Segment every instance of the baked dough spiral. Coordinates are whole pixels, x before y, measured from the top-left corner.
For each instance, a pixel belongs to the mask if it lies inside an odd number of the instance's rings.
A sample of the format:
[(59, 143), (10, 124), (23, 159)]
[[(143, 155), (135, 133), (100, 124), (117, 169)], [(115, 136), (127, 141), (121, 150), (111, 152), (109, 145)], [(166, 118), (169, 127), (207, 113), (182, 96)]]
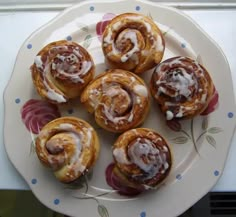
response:
[(130, 187), (140, 189), (144, 189), (157, 188), (167, 177), (170, 172), (172, 165), (172, 156), (170, 148), (164, 138), (159, 134), (152, 129), (144, 128), (138, 128), (127, 131), (119, 136), (115, 143), (113, 147), (113, 155), (115, 163), (115, 168), (113, 172), (118, 176), (123, 183)]
[(166, 115), (166, 119), (169, 120), (176, 118), (179, 119), (186, 119), (191, 118), (199, 114), (204, 111), (212, 97), (214, 89), (214, 85), (212, 80), (207, 70), (195, 60), (191, 59), (187, 57), (183, 57), (179, 56), (168, 59), (159, 64), (155, 70), (152, 76), (151, 81), (151, 91), (152, 95), (160, 106), (162, 112)]
[(142, 79), (136, 75), (130, 72), (124, 70), (118, 69), (112, 69), (99, 75), (86, 87), (81, 95), (81, 101), (85, 106), (90, 113), (94, 113), (95, 120), (99, 126), (109, 131), (114, 132), (123, 132), (129, 129), (136, 127), (142, 123), (146, 117), (149, 111), (150, 105), (150, 95), (147, 87)]
[(103, 34), (102, 47), (105, 58), (108, 65), (113, 68), (118, 68), (127, 70), (138, 74), (148, 70), (152, 68), (161, 61), (164, 53), (165, 45), (164, 39), (160, 30), (156, 24), (150, 18), (140, 14), (132, 13), (125, 13), (119, 15), (112, 19), (105, 29)]
[(51, 168), (54, 172), (55, 175), (58, 180), (64, 183), (68, 183), (72, 182), (76, 180), (82, 175), (88, 172), (92, 168), (96, 161), (98, 157), (100, 148), (98, 137), (95, 131), (88, 123), (83, 120), (73, 117), (63, 117), (54, 120), (45, 125), (37, 137), (35, 142), (37, 155), (41, 163), (47, 167)]
[(83, 47), (78, 44), (74, 42), (71, 42), (64, 40), (53, 42), (47, 45), (39, 52), (35, 58), (34, 63), (31, 68), (33, 82), (39, 95), (45, 99), (53, 103), (66, 103), (69, 99), (78, 97), (85, 86), (93, 79), (94, 75), (95, 66), (91, 56)]

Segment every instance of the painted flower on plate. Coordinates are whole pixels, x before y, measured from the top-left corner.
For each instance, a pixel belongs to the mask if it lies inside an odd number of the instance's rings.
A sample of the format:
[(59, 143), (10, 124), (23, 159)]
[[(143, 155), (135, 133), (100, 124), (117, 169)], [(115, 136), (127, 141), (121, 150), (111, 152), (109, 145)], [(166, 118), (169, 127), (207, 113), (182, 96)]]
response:
[(115, 17), (117, 15), (110, 13), (106, 13), (102, 18), (102, 20), (97, 23), (96, 26), (96, 32), (99, 40), (101, 41), (102, 39), (102, 35), (106, 27), (109, 23), (111, 19)]
[(116, 164), (112, 163), (106, 168), (106, 178), (107, 184), (111, 186), (114, 190), (117, 190), (117, 193), (121, 194), (119, 195), (131, 196), (135, 196), (141, 193), (144, 190), (138, 189), (137, 189), (130, 187), (124, 185), (121, 181), (116, 175), (113, 170), (114, 170), (115, 165)]
[(27, 129), (31, 132), (35, 134), (38, 134), (43, 127), (45, 125), (49, 122), (61, 116), (57, 106), (55, 105), (42, 100), (32, 99), (30, 99), (25, 103), (21, 109), (21, 117)]

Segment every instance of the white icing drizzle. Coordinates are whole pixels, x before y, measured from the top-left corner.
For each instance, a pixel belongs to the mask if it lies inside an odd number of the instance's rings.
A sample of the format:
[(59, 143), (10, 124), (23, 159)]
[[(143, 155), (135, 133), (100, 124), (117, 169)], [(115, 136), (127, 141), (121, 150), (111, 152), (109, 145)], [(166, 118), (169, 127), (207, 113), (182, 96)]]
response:
[(63, 123), (59, 125), (58, 128), (62, 130), (69, 130), (74, 129), (74, 126), (71, 124), (65, 123)]
[(137, 96), (136, 99), (136, 103), (139, 104), (141, 103), (141, 101), (140, 97)]
[(184, 117), (183, 116), (184, 112), (183, 111), (183, 106), (180, 106), (178, 113), (174, 116), (178, 118)]
[(135, 93), (141, 96), (146, 97), (148, 96), (148, 92), (147, 88), (143, 85), (138, 84), (133, 87), (135, 88), (133, 88)]
[(127, 118), (124, 116), (118, 117), (114, 117), (109, 111), (108, 107), (105, 105), (103, 105), (104, 110), (103, 110), (105, 115), (108, 120), (115, 124), (119, 123), (121, 120), (125, 120)]
[(93, 64), (89, 61), (84, 61), (83, 60), (82, 65), (80, 70), (77, 69), (74, 64), (76, 64), (81, 60), (78, 60), (82, 57), (79, 51), (79, 47), (75, 47), (70, 55), (66, 56), (61, 55), (60, 53), (67, 52), (69, 47), (65, 46), (56, 46), (58, 47), (54, 47), (49, 50), (49, 56), (51, 55), (53, 56), (55, 52), (60, 52), (53, 58), (56, 58), (61, 61), (56, 62), (58, 63), (53, 62), (49, 62), (51, 58), (47, 58), (45, 62), (45, 64), (42, 60), (41, 56), (39, 55), (35, 57), (34, 62), (36, 67), (41, 74), (42, 72), (43, 82), (43, 83), (47, 91), (47, 97), (50, 99), (59, 103), (62, 103), (67, 101), (63, 93), (59, 90), (55, 90), (49, 85), (53, 82), (49, 79), (49, 75), (51, 70), (56, 70), (58, 74), (55, 74), (55, 78), (61, 75), (66, 77), (70, 79), (72, 82), (76, 83), (81, 82), (79, 83), (84, 83), (84, 80), (80, 77), (86, 74), (91, 68)]
[(147, 32), (151, 32), (151, 25), (147, 22), (143, 21), (143, 22), (146, 27)]
[(47, 150), (51, 153), (54, 153), (58, 151), (56, 150), (63, 150), (63, 141), (60, 141), (60, 144), (59, 141), (60, 140), (49, 140), (48, 142), (47, 140), (46, 146)]
[(155, 45), (155, 50), (161, 52), (164, 50), (163, 42), (161, 36), (159, 35), (157, 35), (156, 46)]
[(127, 157), (124, 150), (121, 148), (116, 148), (113, 150), (113, 154), (117, 162), (123, 164), (131, 164), (127, 158)]
[(172, 120), (174, 116), (173, 112), (172, 112), (168, 110), (166, 112), (166, 119), (168, 120)]
[(122, 23), (123, 22), (119, 21), (117, 22), (112, 25), (112, 29), (116, 31), (119, 29), (122, 24)]
[(78, 134), (74, 133), (71, 133), (69, 134), (70, 136), (74, 141), (74, 143), (79, 150), (81, 151), (82, 147), (80, 138)]
[[(68, 157), (66, 151), (64, 150), (64, 146), (69, 142), (74, 145), (75, 145), (75, 150), (74, 154), (70, 157), (69, 162), (68, 168), (73, 170), (77, 176), (78, 172), (83, 172), (83, 168), (85, 168), (86, 167), (77, 161), (81, 162), (80, 156), (82, 150), (82, 146), (80, 138), (78, 134), (73, 132), (66, 132), (67, 136), (69, 136), (72, 140), (73, 141), (68, 141), (68, 137), (67, 139), (60, 139), (60, 138), (53, 140), (55, 139), (49, 139), (46, 143), (46, 149), (52, 153), (47, 155), (48, 162), (54, 167), (55, 163), (58, 165), (62, 165)], [(69, 128), (71, 128), (70, 124), (65, 124), (64, 125), (66, 126), (62, 126), (62, 129), (66, 128), (67, 130), (69, 125)], [(56, 152), (59, 151), (59, 153)], [(60, 153), (63, 152), (63, 154)]]
[(103, 41), (108, 44), (109, 44), (113, 43), (112, 36), (112, 32), (109, 28), (108, 33), (106, 37), (104, 37)]
[[(153, 177), (159, 172), (163, 166), (165, 171), (166, 170), (170, 167), (166, 159), (166, 154), (160, 151), (159, 149), (155, 148), (150, 140), (144, 139), (144, 143), (139, 140), (137, 140), (128, 150), (128, 154), (131, 162), (135, 164), (142, 170), (147, 174), (144, 178), (145, 179), (149, 179)], [(143, 161), (143, 156), (147, 161), (148, 159), (148, 163), (147, 163)]]
[(128, 119), (128, 122), (132, 122), (133, 120), (133, 116), (134, 118), (133, 112), (131, 112)]
[(67, 101), (64, 96), (56, 92), (52, 89), (48, 89), (47, 95), (49, 99), (50, 98), (52, 100), (59, 102), (57, 103), (62, 103)]
[(49, 155), (51, 154), (47, 155), (47, 159), (49, 163), (52, 167), (53, 169), (57, 168), (55, 166), (55, 164), (62, 165), (64, 162), (65, 158), (61, 157), (58, 157), (54, 155)]
[(68, 168), (73, 170), (76, 176), (77, 176), (79, 172), (82, 173), (85, 169), (86, 168), (85, 165), (82, 164), (81, 153), (83, 148), (81, 143), (81, 139), (79, 135), (76, 133), (70, 133), (70, 135), (73, 140), (73, 142), (75, 145), (76, 146), (74, 155), (71, 158), (69, 162)]
[(43, 63), (41, 59), (41, 56), (36, 56), (34, 60), (34, 62), (37, 68), (42, 69), (43, 69)]
[(164, 151), (167, 152), (168, 152), (168, 150), (167, 146), (164, 145), (163, 148)]
[(124, 18), (132, 21), (140, 21), (138, 22), (143, 21), (143, 17), (141, 16), (127, 16)]
[(124, 32), (124, 34), (122, 34), (123, 32), (120, 34), (120, 37), (126, 39), (126, 40), (129, 39), (130, 39), (130, 40), (133, 45), (132, 49), (127, 52), (127, 53), (122, 56), (121, 57), (121, 62), (126, 62), (130, 57), (134, 55), (135, 52), (139, 51), (138, 43), (137, 38), (137, 36), (135, 32), (129, 31), (128, 32)]
[(203, 103), (203, 105), (206, 101), (207, 95), (205, 92), (203, 95), (202, 93), (201, 99), (201, 103)]
[(87, 139), (86, 137), (87, 140), (85, 145), (87, 146), (85, 147), (89, 147), (91, 145), (92, 133), (93, 129), (91, 128), (83, 128), (84, 133), (87, 133)]
[[(140, 49), (138, 45), (138, 42), (136, 32), (132, 31), (124, 31), (120, 32), (116, 40), (116, 43), (119, 44), (119, 42), (123, 42), (121, 41), (129, 39), (133, 45), (132, 49), (123, 55), (122, 54), (116, 46), (114, 40), (113, 35), (113, 31), (117, 31), (118, 30), (122, 27), (123, 23), (122, 21), (117, 21), (109, 28), (106, 35), (103, 39), (103, 46), (106, 47), (111, 44), (112, 48), (110, 52), (106, 54), (109, 58), (109, 56), (117, 55), (121, 55), (120, 60), (121, 62), (125, 62), (130, 59), (131, 60), (137, 65), (139, 64), (139, 58), (137, 54), (136, 53), (140, 51)], [(140, 24), (141, 26), (145, 26), (147, 33), (152, 35), (151, 30), (152, 29), (151, 24), (146, 21), (145, 21), (144, 17), (140, 16), (126, 16), (124, 19), (128, 22), (136, 22)], [(154, 45), (154, 49), (157, 49), (158, 46), (158, 50), (163, 49), (164, 49), (162, 45), (162, 39), (161, 41), (161, 46), (158, 44), (156, 47)], [(149, 51), (147, 51), (148, 55)]]
[[(171, 82), (168, 82), (168, 86), (174, 87), (176, 89), (175, 96), (180, 95), (182, 95), (186, 97), (187, 99), (191, 94), (191, 90), (190, 92), (189, 87), (197, 83), (193, 80), (192, 75), (188, 74), (185, 69), (182, 68), (180, 69), (183, 74), (183, 75), (179, 73), (175, 72), (174, 72), (172, 77)], [(162, 81), (165, 82), (167, 81)]]
[[(206, 104), (207, 94), (203, 92), (207, 88), (208, 84), (207, 82), (201, 82), (205, 85), (199, 87), (197, 82), (198, 78), (203, 79), (202, 76), (204, 76), (204, 70), (198, 62), (193, 60), (192, 64), (188, 64), (184, 66), (183, 65), (186, 58), (184, 57), (181, 57), (174, 59), (170, 62), (164, 62), (157, 67), (156, 72), (159, 78), (156, 82), (157, 88), (156, 98), (162, 93), (168, 96), (173, 97), (178, 97), (181, 95), (186, 97), (186, 101), (192, 102), (194, 100), (192, 104), (188, 107), (179, 105), (179, 103), (168, 101), (163, 104), (167, 107), (169, 106), (173, 107), (178, 108), (177, 114), (173, 114), (173, 118), (174, 117), (180, 118), (184, 116), (187, 111), (195, 110), (199, 107), (195, 104)], [(196, 99), (194, 94), (192, 98), (192, 89), (200, 94), (200, 99)], [(168, 78), (166, 80), (166, 72), (162, 70), (162, 66), (163, 68), (167, 67), (167, 70), (172, 69), (169, 73), (173, 74), (168, 74)], [(169, 113), (169, 111), (166, 111), (166, 116), (168, 121), (171, 117), (172, 119), (172, 114)], [(176, 91), (169, 91), (170, 88)], [(194, 71), (194, 74), (189, 72)]]

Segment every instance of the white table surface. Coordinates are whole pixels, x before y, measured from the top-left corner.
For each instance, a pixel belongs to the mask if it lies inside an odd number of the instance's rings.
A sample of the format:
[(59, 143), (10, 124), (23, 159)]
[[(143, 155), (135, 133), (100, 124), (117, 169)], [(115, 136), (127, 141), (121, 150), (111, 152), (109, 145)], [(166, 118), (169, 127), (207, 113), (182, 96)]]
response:
[[(60, 11), (43, 11), (25, 12), (0, 12), (0, 73), (0, 94), (3, 95), (4, 90), (10, 78), (13, 68), (17, 53), (25, 39), (35, 30), (42, 25), (46, 23), (58, 14)], [(217, 9), (207, 10), (201, 9), (203, 10), (184, 10), (184, 12), (192, 17), (221, 47), (225, 54), (229, 62), (231, 68), (234, 86), (234, 92), (236, 96), (236, 24), (235, 26), (236, 18), (236, 9), (229, 9), (225, 10)], [(0, 189), (29, 189), (28, 186), (9, 161), (4, 146), (3, 135), (4, 113), (4, 107), (3, 96), (0, 99)], [(236, 160), (236, 136), (234, 136), (223, 174), (217, 184), (213, 187), (212, 191), (236, 191), (236, 174), (235, 170)], [(20, 149), (21, 143), (15, 145)], [(21, 76), (25, 76), (23, 72)]]

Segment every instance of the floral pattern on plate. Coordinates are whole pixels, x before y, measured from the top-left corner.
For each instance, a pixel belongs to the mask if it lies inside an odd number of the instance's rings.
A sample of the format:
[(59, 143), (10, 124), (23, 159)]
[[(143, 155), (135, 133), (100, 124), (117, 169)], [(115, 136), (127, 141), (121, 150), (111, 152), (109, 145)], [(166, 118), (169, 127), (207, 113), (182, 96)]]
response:
[(45, 125), (51, 121), (55, 119), (60, 117), (61, 115), (57, 106), (48, 102), (41, 100), (34, 99), (30, 99), (25, 103), (21, 109), (21, 117), (23, 122), (28, 130), (34, 134), (38, 134), (43, 127)]

